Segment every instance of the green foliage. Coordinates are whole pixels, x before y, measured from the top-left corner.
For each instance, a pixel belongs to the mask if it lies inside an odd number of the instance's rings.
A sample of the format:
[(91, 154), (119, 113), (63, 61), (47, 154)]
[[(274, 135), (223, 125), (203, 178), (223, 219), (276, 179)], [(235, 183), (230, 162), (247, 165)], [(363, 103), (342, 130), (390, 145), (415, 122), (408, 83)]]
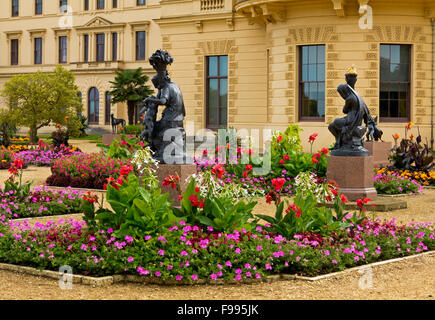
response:
[[(318, 159), (318, 163), (313, 163), (313, 154), (309, 153), (303, 153), (300, 136), (299, 133), (303, 130), (297, 125), (290, 125), (283, 133), (279, 132), (275, 132), (272, 136), (271, 147), (271, 159), (272, 171), (274, 172), (273, 176), (280, 176), (283, 174), (283, 170), (286, 170), (285, 174), (286, 176), (295, 177), (302, 172), (314, 172), (319, 177), (326, 177), (326, 165), (327, 161), (325, 156), (322, 153)], [(284, 157), (288, 157), (288, 160), (285, 160)]]
[(171, 204), (168, 200), (169, 194), (162, 194), (158, 181), (155, 177), (148, 179), (149, 184), (143, 184), (134, 174), (130, 174), (127, 179), (120, 185), (118, 190), (113, 186), (109, 184), (107, 187), (107, 201), (110, 205), (112, 210), (100, 208), (93, 214), (92, 210), (87, 213), (87, 217), (92, 221), (98, 221), (97, 226), (105, 228), (113, 228), (116, 235), (134, 235), (155, 234), (163, 231), (177, 220), (171, 210)]
[(135, 70), (130, 70), (116, 71), (114, 81), (109, 81), (112, 85), (112, 91), (110, 91), (111, 100), (112, 104), (120, 102), (131, 101), (142, 101), (154, 92), (146, 84), (150, 78), (148, 76), (142, 73), (142, 68), (139, 68)]
[(32, 144), (37, 142), (37, 130), (43, 127), (55, 124), (65, 124), (67, 115), (71, 123), (75, 122), (77, 113), (82, 111), (83, 108), (80, 97), (78, 95), (79, 91), (74, 81), (74, 74), (61, 66), (57, 66), (53, 72), (45, 73), (41, 71), (34, 73), (16, 75), (12, 77), (10, 81), (6, 82), (1, 94), (9, 102), (8, 106), (11, 111), (12, 119), (18, 125), (25, 126), (30, 128), (30, 136)]
[[(202, 201), (200, 192), (196, 186), (195, 180), (192, 178), (184, 193), (181, 200), (181, 209), (174, 207), (172, 209), (175, 215), (180, 218), (191, 224), (198, 224), (207, 227), (212, 227), (218, 231), (232, 232), (243, 228), (249, 231), (253, 229), (256, 221), (251, 213), (257, 202), (251, 201), (245, 203), (245, 200), (236, 200), (228, 194), (223, 195), (216, 192), (209, 193)], [(198, 205), (198, 202), (202, 202), (203, 206)]]
[[(258, 217), (271, 224), (266, 230), (280, 234), (288, 239), (292, 239), (294, 235), (307, 232), (312, 233), (318, 233), (324, 236), (329, 236), (333, 232), (338, 232), (354, 225), (360, 223), (364, 217), (360, 217), (355, 214), (350, 218), (344, 218), (349, 214), (344, 212), (342, 203), (339, 197), (336, 198), (334, 204), (334, 214), (332, 209), (323, 206), (319, 207), (313, 194), (309, 193), (305, 194), (298, 192), (294, 200), (294, 204), (289, 206), (287, 201), (277, 201), (275, 215), (274, 217), (260, 214)], [(284, 212), (284, 208), (288, 206), (288, 209)]]
[(109, 146), (102, 144), (97, 144), (107, 156), (113, 159), (118, 159), (127, 160), (131, 159), (136, 151), (143, 148), (145, 145), (145, 143), (140, 141), (140, 139), (136, 137), (128, 137), (124, 134), (121, 134), (120, 139), (114, 139)]
[(132, 134), (138, 136), (139, 136), (142, 130), (140, 125), (127, 125), (126, 127), (125, 125), (123, 132), (126, 134)]
[(80, 138), (88, 136), (88, 135), (85, 130), (89, 128), (89, 125), (87, 121), (87, 117), (82, 114), (77, 114), (76, 119), (76, 121), (73, 121), (69, 123), (70, 136), (76, 138)]

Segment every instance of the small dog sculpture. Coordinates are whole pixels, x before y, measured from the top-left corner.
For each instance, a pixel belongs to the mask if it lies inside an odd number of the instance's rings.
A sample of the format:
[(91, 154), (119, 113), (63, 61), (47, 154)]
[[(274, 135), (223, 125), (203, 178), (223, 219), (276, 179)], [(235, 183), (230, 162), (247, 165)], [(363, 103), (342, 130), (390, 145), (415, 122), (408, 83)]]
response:
[(381, 139), (383, 132), (377, 126), (377, 122), (378, 116), (377, 116), (373, 119), (372, 117), (367, 123), (367, 130), (368, 128), (366, 135), (367, 140), (365, 141), (374, 141), (383, 140)]
[(126, 125), (126, 121), (123, 119), (119, 118), (115, 118), (113, 113), (112, 115), (111, 113), (111, 121), (112, 129), (112, 133), (117, 133), (117, 128), (119, 124), (121, 124), (123, 129)]

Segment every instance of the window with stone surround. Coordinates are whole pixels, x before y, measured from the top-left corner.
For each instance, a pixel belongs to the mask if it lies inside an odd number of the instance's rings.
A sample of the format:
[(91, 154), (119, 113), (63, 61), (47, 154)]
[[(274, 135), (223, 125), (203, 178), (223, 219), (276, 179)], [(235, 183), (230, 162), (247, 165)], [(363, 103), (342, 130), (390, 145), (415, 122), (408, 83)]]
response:
[(137, 0), (137, 6), (146, 5), (146, 0)]
[(409, 121), (410, 117), (410, 66), (411, 46), (400, 44), (380, 44), (380, 83), (379, 104), (380, 120), (394, 122)]
[(304, 121), (324, 121), (325, 115), (325, 45), (305, 45), (299, 47), (299, 120)]
[(12, 39), (10, 40), (11, 50), (11, 65), (18, 65), (19, 57), (19, 40), (17, 39)]
[(90, 35), (87, 34), (83, 35), (84, 39), (83, 37), (84, 44), (83, 48), (84, 52), (84, 62), (88, 62), (89, 60), (89, 36)]
[(228, 98), (228, 55), (221, 55), (219, 56), (210, 56), (206, 57), (207, 62), (206, 71), (206, 116), (207, 128), (212, 129), (227, 128)]
[(42, 64), (42, 38), (40, 37), (36, 38), (34, 38), (34, 64)]
[(68, 40), (67, 36), (59, 36), (59, 63), (67, 63), (67, 40)]
[(17, 17), (19, 14), (19, 0), (11, 0), (12, 9), (11, 16), (13, 17)]
[(89, 89), (88, 98), (88, 123), (91, 124), (98, 124), (99, 122), (99, 92), (97, 88), (93, 87)]
[(41, 15), (43, 11), (43, 0), (35, 0), (35, 15)]
[(145, 60), (146, 50), (145, 51), (146, 39), (146, 32), (144, 31), (136, 31), (136, 60)]
[(103, 33), (99, 34), (96, 34), (96, 61), (101, 62), (105, 61), (105, 34)]
[(101, 10), (105, 8), (105, 0), (97, 0), (97, 10)]

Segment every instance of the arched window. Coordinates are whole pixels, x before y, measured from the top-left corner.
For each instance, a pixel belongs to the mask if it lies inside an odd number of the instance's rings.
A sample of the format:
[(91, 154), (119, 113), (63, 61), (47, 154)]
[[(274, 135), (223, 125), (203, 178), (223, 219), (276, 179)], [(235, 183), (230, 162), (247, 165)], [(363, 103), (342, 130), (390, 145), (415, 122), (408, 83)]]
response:
[(89, 89), (88, 100), (88, 123), (93, 124), (98, 124), (99, 122), (99, 93), (97, 89), (98, 88), (93, 87)]
[(106, 125), (110, 125), (111, 123), (111, 99), (110, 92), (108, 91), (106, 91), (105, 96), (105, 123)]

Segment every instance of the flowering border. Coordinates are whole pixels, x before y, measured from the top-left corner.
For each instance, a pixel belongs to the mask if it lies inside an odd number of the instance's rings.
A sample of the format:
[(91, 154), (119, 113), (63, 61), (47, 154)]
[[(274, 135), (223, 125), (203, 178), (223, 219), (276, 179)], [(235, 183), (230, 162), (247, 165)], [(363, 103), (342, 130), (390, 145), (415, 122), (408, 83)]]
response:
[[(319, 281), (327, 278), (336, 277), (355, 271), (375, 266), (398, 262), (414, 258), (425, 256), (429, 256), (435, 254), (435, 250), (426, 252), (372, 263), (349, 268), (342, 271), (330, 273), (313, 277), (302, 276), (287, 274), (279, 274), (266, 276), (265, 278), (259, 279), (227, 280), (219, 279), (220, 280), (203, 279), (199, 279), (195, 281), (191, 280), (182, 280), (180, 281), (168, 279), (148, 278), (135, 275), (116, 275), (100, 277), (94, 277), (72, 274), (72, 282), (84, 285), (90, 285), (98, 287), (107, 286), (119, 283), (138, 283), (164, 285), (168, 286), (193, 285), (219, 285), (246, 284), (269, 283), (286, 280)], [(0, 270), (21, 273), (29, 275), (59, 280), (62, 274), (58, 272), (49, 270), (41, 270), (30, 267), (4, 263), (0, 263)]]

